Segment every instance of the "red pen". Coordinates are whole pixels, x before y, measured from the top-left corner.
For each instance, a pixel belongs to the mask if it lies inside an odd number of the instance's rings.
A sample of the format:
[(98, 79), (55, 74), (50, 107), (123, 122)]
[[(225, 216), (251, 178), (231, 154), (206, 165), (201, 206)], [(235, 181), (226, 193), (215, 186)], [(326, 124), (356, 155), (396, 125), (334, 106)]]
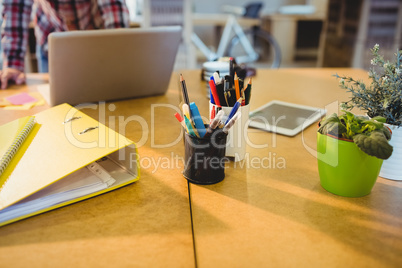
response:
[(210, 117), (210, 122), (212, 122), (212, 121), (215, 117), (216, 113), (215, 106), (212, 106)]
[(184, 120), (179, 113), (175, 113), (175, 116), (177, 119), (185, 129), (187, 129), (185, 124), (184, 121)]
[(213, 79), (210, 79), (209, 83), (211, 90), (211, 92), (213, 96), (214, 101), (216, 105), (221, 106), (217, 91), (215, 83)]

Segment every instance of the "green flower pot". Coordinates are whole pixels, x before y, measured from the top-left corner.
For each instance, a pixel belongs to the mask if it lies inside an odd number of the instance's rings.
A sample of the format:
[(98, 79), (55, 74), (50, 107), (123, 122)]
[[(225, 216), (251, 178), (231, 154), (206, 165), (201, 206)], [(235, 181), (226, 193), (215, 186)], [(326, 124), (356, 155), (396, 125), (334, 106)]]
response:
[(320, 180), (322, 187), (328, 191), (334, 194), (347, 197), (359, 197), (364, 196), (370, 193), (376, 181), (380, 171), (383, 160), (366, 154), (357, 147), (352, 141), (342, 140), (329, 136), (317, 133), (317, 155)]

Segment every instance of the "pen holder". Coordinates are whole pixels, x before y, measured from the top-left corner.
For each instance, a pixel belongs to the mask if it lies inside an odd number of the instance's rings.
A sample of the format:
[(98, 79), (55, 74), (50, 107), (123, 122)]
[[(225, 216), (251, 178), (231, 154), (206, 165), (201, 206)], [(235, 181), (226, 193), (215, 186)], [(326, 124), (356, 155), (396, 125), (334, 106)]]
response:
[[(240, 161), (244, 159), (246, 154), (246, 139), (249, 117), (249, 105), (248, 105), (238, 107), (241, 114), (240, 120), (236, 121), (234, 125), (230, 129), (228, 133), (227, 141), (226, 146), (226, 156), (233, 158), (234, 162)], [(224, 121), (226, 121), (227, 117), (230, 113), (232, 107), (224, 107), (223, 105), (222, 109), (225, 114)], [(211, 114), (212, 109), (217, 109), (217, 106), (210, 102), (209, 109), (209, 114)]]
[(185, 133), (185, 165), (183, 173), (184, 177), (190, 182), (197, 184), (212, 184), (217, 183), (223, 180), (225, 176), (225, 161), (226, 163), (225, 155), (226, 141), (227, 135), (220, 129), (216, 129), (208, 138), (199, 138)]

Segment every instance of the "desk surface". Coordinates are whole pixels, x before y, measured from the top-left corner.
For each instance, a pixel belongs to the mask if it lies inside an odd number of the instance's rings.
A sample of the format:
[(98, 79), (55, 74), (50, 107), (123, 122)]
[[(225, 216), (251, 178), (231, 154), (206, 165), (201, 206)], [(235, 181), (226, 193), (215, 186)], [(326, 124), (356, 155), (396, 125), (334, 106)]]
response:
[[(179, 125), (173, 115), (179, 102), (178, 74), (173, 75), (167, 95), (109, 103), (96, 110), (83, 110), (97, 120), (106, 110), (106, 124), (138, 143), (140, 155), (143, 159), (140, 179), (137, 183), (97, 197), (0, 228), (0, 263), (6, 267), (45, 266), (90, 266), (193, 267), (197, 258), (198, 267), (304, 267), (399, 267), (402, 261), (402, 183), (379, 178), (371, 194), (361, 198), (344, 198), (328, 193), (320, 186), (315, 157), (308, 151), (316, 148), (316, 126), (311, 126), (301, 134), (291, 138), (253, 129), (247, 130), (250, 142), (268, 147), (258, 149), (248, 145), (249, 161), (227, 164), (226, 178), (218, 184), (206, 186), (188, 185), (181, 173), (183, 166), (180, 160), (184, 155)], [(338, 87), (338, 82), (330, 75), (337, 73), (365, 79), (367, 71), (347, 69), (281, 69), (277, 70), (259, 70), (253, 81), (252, 110), (273, 99), (333, 109), (338, 103), (348, 98), (348, 94)], [(184, 71), (190, 99), (198, 104), (201, 114), (208, 115), (208, 103), (205, 97), (205, 82), (200, 82), (200, 71)], [(127, 122), (133, 114), (143, 118), (149, 127), (153, 121), (155, 128), (145, 134), (138, 121)], [(29, 75), (28, 86), (16, 90), (33, 90), (43, 77)], [(1, 124), (21, 115), (1, 111)], [(264, 158), (263, 167), (250, 160)], [(150, 162), (160, 160), (160, 169)], [(13, 91), (0, 91), (1, 97)], [(151, 120), (152, 112), (156, 116)]]

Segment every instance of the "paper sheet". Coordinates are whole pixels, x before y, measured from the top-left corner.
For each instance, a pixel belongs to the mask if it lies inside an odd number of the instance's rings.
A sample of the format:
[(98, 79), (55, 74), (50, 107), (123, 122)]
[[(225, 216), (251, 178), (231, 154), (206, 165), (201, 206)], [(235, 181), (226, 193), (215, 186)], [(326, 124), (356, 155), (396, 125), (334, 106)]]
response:
[(16, 105), (23, 105), (37, 101), (38, 100), (27, 93), (23, 92), (15, 95), (10, 96), (5, 98), (5, 100), (10, 102), (11, 104)]

